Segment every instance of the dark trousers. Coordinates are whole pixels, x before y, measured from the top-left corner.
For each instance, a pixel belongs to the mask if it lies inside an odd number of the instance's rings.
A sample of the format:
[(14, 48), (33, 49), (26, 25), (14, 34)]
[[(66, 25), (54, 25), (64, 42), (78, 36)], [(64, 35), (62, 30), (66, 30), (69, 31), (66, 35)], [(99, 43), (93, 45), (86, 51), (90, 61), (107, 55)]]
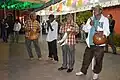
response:
[(34, 40), (30, 40), (26, 38), (25, 41), (26, 47), (30, 58), (33, 58), (32, 49), (31, 43), (33, 42), (33, 43), (35, 47), (36, 52), (39, 59), (41, 56), (41, 52), (40, 47), (38, 41), (38, 39)]
[(4, 42), (7, 42), (7, 30), (3, 30), (2, 33), (2, 38)]
[(105, 51), (108, 52), (108, 46), (109, 44), (112, 49), (114, 54), (115, 52), (116, 54), (116, 48), (114, 44), (113, 38), (113, 34), (112, 32), (108, 38), (108, 41), (105, 47)]
[(48, 42), (49, 55), (48, 57), (53, 58), (54, 58), (55, 61), (58, 61), (57, 48), (57, 40), (52, 40), (54, 41)]
[(102, 63), (104, 55), (104, 47), (98, 46), (92, 46), (89, 48), (90, 47), (86, 47), (85, 52), (83, 57), (83, 61), (81, 71), (82, 72), (85, 74), (87, 74), (87, 70), (94, 56), (95, 58), (95, 63), (93, 72), (97, 74), (99, 74), (101, 72), (102, 68)]

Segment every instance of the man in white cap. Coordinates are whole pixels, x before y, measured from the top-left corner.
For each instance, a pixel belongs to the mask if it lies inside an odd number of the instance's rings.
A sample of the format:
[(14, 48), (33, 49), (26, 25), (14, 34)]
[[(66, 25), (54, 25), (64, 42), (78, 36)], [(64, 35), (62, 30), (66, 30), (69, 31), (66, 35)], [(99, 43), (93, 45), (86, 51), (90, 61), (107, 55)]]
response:
[(94, 75), (93, 76), (93, 80), (98, 80), (99, 76), (100, 71), (101, 73), (102, 67), (102, 63), (104, 55), (104, 50), (105, 44), (97, 45), (93, 43), (93, 37), (96, 32), (101, 31), (103, 32), (103, 35), (107, 36), (105, 37), (109, 36), (110, 33), (109, 28), (109, 21), (107, 17), (103, 16), (102, 11), (102, 7), (98, 5), (94, 7), (93, 10), (93, 16), (90, 18), (88, 20), (86, 24), (87, 27), (88, 25), (88, 36), (86, 40), (87, 46), (84, 53), (82, 67), (80, 70), (81, 71), (75, 74), (78, 76), (85, 75), (87, 74), (87, 70), (89, 66), (92, 61), (92, 60), (94, 56), (95, 62), (93, 70)]

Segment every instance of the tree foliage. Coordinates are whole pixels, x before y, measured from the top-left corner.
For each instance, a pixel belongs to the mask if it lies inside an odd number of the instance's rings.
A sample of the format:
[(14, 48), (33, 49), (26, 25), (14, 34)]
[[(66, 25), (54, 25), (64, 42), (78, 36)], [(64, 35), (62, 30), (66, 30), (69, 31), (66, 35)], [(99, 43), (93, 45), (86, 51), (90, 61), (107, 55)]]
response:
[(86, 12), (81, 12), (77, 13), (77, 19), (76, 17), (77, 21), (76, 21), (78, 25), (82, 25), (80, 24), (84, 22), (86, 21), (87, 21), (87, 20), (91, 15), (92, 17), (92, 15), (91, 11), (84, 11)]

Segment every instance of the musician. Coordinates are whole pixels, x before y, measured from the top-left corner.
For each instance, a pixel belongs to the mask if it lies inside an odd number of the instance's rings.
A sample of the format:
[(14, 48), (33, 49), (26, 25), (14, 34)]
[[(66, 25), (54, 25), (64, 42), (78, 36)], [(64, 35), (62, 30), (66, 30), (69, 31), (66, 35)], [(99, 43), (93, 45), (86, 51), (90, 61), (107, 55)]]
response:
[(72, 72), (74, 68), (75, 58), (75, 49), (76, 41), (75, 34), (76, 36), (79, 32), (78, 25), (73, 21), (73, 17), (72, 14), (67, 14), (67, 20), (65, 24), (65, 25), (60, 28), (60, 33), (65, 35), (63, 37), (60, 41), (60, 43), (63, 43), (61, 44), (62, 48), (63, 59), (63, 63), (61, 67), (57, 69), (60, 71), (65, 70), (67, 69), (67, 73), (68, 73)]
[(39, 60), (41, 60), (41, 56), (42, 58), (41, 53), (40, 47), (38, 42), (39, 36), (39, 31), (41, 31), (40, 28), (40, 24), (36, 19), (36, 14), (35, 13), (31, 13), (30, 15), (30, 19), (25, 22), (25, 27), (24, 25), (25, 29), (25, 42), (29, 56), (31, 60), (33, 60), (32, 47), (31, 45), (32, 41), (35, 47), (36, 52)]
[[(57, 63), (58, 62), (58, 55), (57, 55), (57, 37), (58, 37), (58, 23), (56, 21), (54, 17), (54, 15), (51, 14), (51, 15), (49, 15), (49, 20), (47, 22), (48, 23), (47, 30), (48, 30), (48, 34), (47, 34), (47, 37), (46, 40), (48, 42), (49, 56), (48, 57), (49, 60), (53, 60), (54, 63)], [(53, 59), (54, 59), (54, 60)]]
[(99, 73), (101, 72), (102, 68), (102, 64), (104, 53), (104, 48), (105, 44), (97, 45), (93, 43), (93, 37), (95, 33), (99, 31), (103, 31), (103, 35), (107, 36), (105, 37), (109, 36), (110, 33), (109, 28), (109, 22), (108, 17), (107, 19), (104, 15), (103, 17), (102, 11), (102, 7), (98, 5), (96, 5), (93, 9), (93, 13), (94, 15), (88, 19), (87, 24), (86, 22), (86, 26), (88, 26), (88, 36), (86, 40), (87, 46), (84, 53), (82, 67), (80, 71), (81, 72), (76, 73), (77, 76), (85, 75), (87, 74), (87, 70), (89, 66), (92, 61), (92, 60), (94, 56), (95, 62), (93, 70), (93, 74), (94, 72), (93, 76), (93, 80), (97, 80), (99, 77)]

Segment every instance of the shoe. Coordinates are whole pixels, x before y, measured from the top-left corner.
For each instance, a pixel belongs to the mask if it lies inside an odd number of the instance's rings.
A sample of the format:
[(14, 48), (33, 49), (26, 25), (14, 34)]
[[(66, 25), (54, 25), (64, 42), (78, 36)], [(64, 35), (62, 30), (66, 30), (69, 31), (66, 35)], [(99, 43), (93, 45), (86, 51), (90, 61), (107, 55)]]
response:
[(67, 72), (68, 73), (69, 73), (73, 71), (73, 67), (72, 69), (68, 69)]
[(99, 74), (94, 74), (93, 76), (93, 80), (98, 80), (99, 76)]
[(77, 71), (76, 76), (81, 76), (85, 74), (82, 72), (78, 72)]
[(57, 69), (59, 70), (59, 71), (68, 69), (66, 68), (61, 67)]
[(38, 57), (38, 60), (42, 60), (41, 56), (39, 59)]
[(118, 54), (115, 52), (113, 52), (113, 54)]
[(30, 58), (30, 60), (33, 60), (35, 58)]
[(108, 53), (108, 51), (104, 51), (104, 53)]
[(49, 57), (48, 56), (48, 60), (53, 60), (53, 58)]
[(58, 61), (53, 60), (54, 65), (55, 64), (59, 62)]

